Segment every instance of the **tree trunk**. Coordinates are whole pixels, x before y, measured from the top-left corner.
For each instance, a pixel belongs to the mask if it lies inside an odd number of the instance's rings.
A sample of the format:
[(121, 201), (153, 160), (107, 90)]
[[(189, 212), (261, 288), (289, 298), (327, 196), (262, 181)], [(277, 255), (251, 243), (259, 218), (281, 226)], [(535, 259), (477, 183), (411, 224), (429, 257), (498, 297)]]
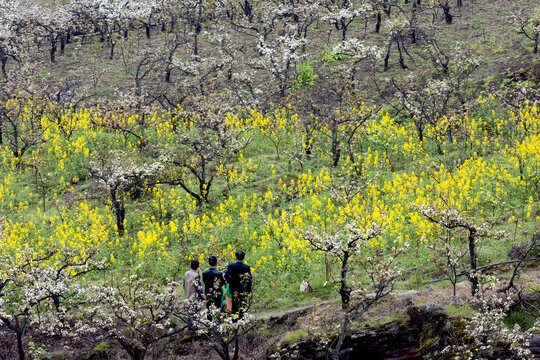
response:
[(60, 38), (60, 55), (64, 55), (66, 42), (66, 39), (64, 35), (63, 34)]
[(341, 150), (339, 149), (339, 145), (337, 141), (338, 140), (333, 140), (332, 149), (332, 163), (333, 167), (337, 167), (339, 163), (340, 158), (340, 154)]
[(389, 64), (389, 59), (391, 51), (391, 48), (393, 41), (392, 39), (389, 43), (387, 50), (387, 52), (384, 61), (384, 71), (388, 70)]
[(115, 210), (116, 222), (117, 226), (118, 236), (123, 236), (125, 231), (124, 223), (125, 217), (125, 206), (122, 201), (118, 200), (117, 197), (117, 190), (118, 189), (114, 188), (110, 190), (111, 199)]
[(402, 68), (403, 69), (407, 69), (407, 66), (405, 65), (403, 56), (401, 47), (400, 46), (400, 42), (399, 40), (396, 42), (399, 56), (399, 63)]
[(2, 76), (7, 79), (8, 75), (7, 74), (6, 66), (7, 62), (7, 58), (2, 58), (0, 62), (1, 62), (1, 68)]
[(125, 341), (126, 340), (117, 339), (120, 344), (128, 354), (132, 360), (144, 360), (146, 353), (146, 348), (142, 348), (135, 345), (133, 345)]
[(445, 15), (445, 19), (447, 24), (450, 25), (452, 24), (453, 17), (450, 13), (450, 7), (446, 2), (446, 4), (441, 6), (443, 10)]
[(424, 139), (424, 133), (423, 135), (424, 128), (422, 122), (417, 120), (416, 118), (415, 124), (415, 128), (416, 126), (419, 142), (423, 143)]
[(356, 163), (356, 159), (353, 152), (351, 142), (352, 138), (347, 142), (347, 146), (350, 160), (353, 165), (354, 168), (357, 176), (360, 177), (362, 176), (362, 167), (358, 164)]
[(208, 195), (209, 191), (208, 184), (207, 185), (204, 181), (200, 181), (199, 186), (200, 196), (201, 202), (208, 202)]
[(337, 342), (335, 348), (330, 351), (330, 355), (332, 360), (339, 360), (340, 358), (340, 353), (345, 339), (349, 324), (349, 319), (345, 318), (344, 322), (342, 324)]
[(312, 157), (312, 141), (311, 136), (309, 132), (306, 132), (306, 137), (304, 141), (304, 149), (306, 157), (309, 159)]
[(470, 279), (471, 285), (471, 293), (474, 297), (478, 290), (478, 285), (479, 283), (476, 272), (477, 266), (476, 241), (475, 243), (476, 228), (469, 228), (469, 238), (468, 236), (469, 246), (470, 259), (471, 269), (471, 275)]
[(230, 356), (229, 351), (228, 344), (222, 343), (220, 343), (221, 347), (221, 351), (219, 351), (217, 347), (214, 348), (215, 350), (218, 354), (223, 360), (230, 360)]
[(151, 37), (151, 31), (150, 26), (149, 24), (145, 24), (145, 30), (147, 39), (150, 39)]
[(375, 29), (375, 33), (379, 33), (380, 31), (382, 19), (381, 14), (380, 12), (377, 12), (376, 23)]
[(25, 332), (26, 331), (22, 330), (17, 332), (17, 346), (19, 358), (19, 360), (25, 360), (26, 358), (23, 339)]
[(111, 42), (110, 47), (111, 45), (110, 53), (110, 57), (109, 55), (110, 60), (113, 60), (114, 56), (114, 54), (115, 44)]
[(238, 329), (235, 329), (235, 348), (233, 358), (233, 360), (238, 360), (239, 356), (239, 344)]
[(347, 274), (348, 270), (347, 269), (348, 266), (349, 252), (345, 250), (342, 263), (341, 274), (341, 286), (339, 291), (341, 296), (342, 303), (342, 307), (344, 310), (348, 308), (350, 299), (351, 288), (347, 287)]
[(195, 32), (193, 38), (194, 38), (193, 51), (195, 56), (198, 56), (199, 51), (198, 48), (198, 34), (199, 33)]
[(50, 61), (55, 64), (56, 60), (57, 45), (57, 41), (56, 38), (54, 36), (51, 36), (51, 40), (50, 57)]

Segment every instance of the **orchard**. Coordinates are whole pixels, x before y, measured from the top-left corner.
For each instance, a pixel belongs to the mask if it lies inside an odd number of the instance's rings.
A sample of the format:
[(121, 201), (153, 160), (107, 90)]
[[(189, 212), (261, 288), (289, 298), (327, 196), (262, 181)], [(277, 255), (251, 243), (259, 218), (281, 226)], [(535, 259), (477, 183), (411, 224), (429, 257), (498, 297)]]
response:
[[(396, 292), (421, 291), (441, 277), (451, 287), (452, 299), (458, 299), (457, 288), (465, 284), (468, 292), (460, 298), (475, 310), (462, 342), (444, 348), (433, 358), (488, 359), (502, 346), (512, 359), (532, 359), (527, 343), (540, 326), (538, 321), (510, 328), (506, 317), (518, 306), (526, 306), (533, 318), (540, 315), (530, 299), (538, 298), (538, 289), (515, 285), (527, 264), (537, 264), (540, 244), (536, 235), (540, 230), (540, 116), (538, 62), (538, 11), (522, 4), (504, 16), (507, 25), (532, 69), (509, 75), (495, 73), (493, 60), (481, 56), (476, 46), (466, 46), (451, 35), (476, 4), (442, 1), (259, 1), (159, 0), (149, 1), (77, 0), (47, 4), (9, 0), (0, 5), (0, 313), (0, 359), (48, 359), (55, 343), (96, 345), (110, 342), (131, 359), (158, 358), (160, 349), (197, 334), (223, 359), (239, 359), (241, 341), (257, 330), (261, 315), (324, 300), (339, 304), (332, 330), (311, 329), (329, 358), (342, 359), (344, 344), (365, 316)], [(229, 315), (182, 296), (182, 279), (192, 259), (206, 267), (209, 256), (217, 256), (222, 271), (240, 249), (244, 251), (253, 276), (253, 292), (241, 314)], [(506, 262), (514, 249), (520, 248), (518, 260), (510, 263), (511, 279), (503, 285), (490, 265)], [(302, 295), (298, 289), (303, 280), (310, 281), (314, 291)]]

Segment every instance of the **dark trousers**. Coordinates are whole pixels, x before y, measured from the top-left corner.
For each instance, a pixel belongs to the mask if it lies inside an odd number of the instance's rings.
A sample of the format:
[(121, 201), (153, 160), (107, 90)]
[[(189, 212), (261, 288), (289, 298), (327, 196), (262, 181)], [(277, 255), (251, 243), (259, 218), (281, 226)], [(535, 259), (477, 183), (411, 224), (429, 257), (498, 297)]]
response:
[(221, 307), (221, 302), (222, 294), (220, 293), (209, 293), (207, 294), (206, 295), (206, 302), (207, 308), (211, 308), (209, 307), (213, 304), (216, 308), (220, 309)]
[(246, 307), (248, 297), (248, 293), (244, 291), (244, 292), (237, 291), (232, 293), (232, 313), (235, 314), (239, 313), (241, 317), (244, 310), (245, 305)]

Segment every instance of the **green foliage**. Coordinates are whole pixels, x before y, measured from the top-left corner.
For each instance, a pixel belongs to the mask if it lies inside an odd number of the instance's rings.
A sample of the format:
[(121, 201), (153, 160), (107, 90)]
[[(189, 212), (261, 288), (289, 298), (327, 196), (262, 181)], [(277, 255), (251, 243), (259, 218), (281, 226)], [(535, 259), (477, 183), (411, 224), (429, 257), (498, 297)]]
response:
[(537, 317), (533, 315), (535, 313), (535, 309), (526, 305), (522, 308), (518, 308), (511, 310), (504, 320), (504, 325), (509, 328), (513, 328), (515, 325), (519, 325), (523, 329), (528, 329), (532, 327), (537, 319)]
[(345, 61), (351, 58), (347, 55), (343, 54), (336, 54), (331, 50), (327, 50), (323, 55), (322, 61), (326, 66), (330, 66), (332, 63), (341, 61)]
[(286, 333), (282, 340), (282, 344), (294, 343), (303, 340), (307, 339), (309, 335), (306, 331), (302, 329), (299, 329), (294, 331), (290, 331)]
[(293, 88), (296, 89), (305, 88), (314, 85), (319, 75), (316, 75), (312, 66), (312, 62), (308, 61), (303, 61), (305, 62), (300, 63), (297, 70), (298, 74), (295, 81)]

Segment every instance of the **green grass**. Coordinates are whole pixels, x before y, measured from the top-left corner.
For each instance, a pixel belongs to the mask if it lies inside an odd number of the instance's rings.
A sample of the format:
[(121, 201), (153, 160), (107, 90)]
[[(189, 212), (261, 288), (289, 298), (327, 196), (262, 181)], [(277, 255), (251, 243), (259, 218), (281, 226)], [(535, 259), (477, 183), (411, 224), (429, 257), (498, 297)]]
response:
[(530, 329), (535, 323), (538, 319), (536, 315), (535, 310), (531, 307), (526, 306), (523, 308), (518, 308), (513, 310), (508, 313), (504, 320), (505, 327), (512, 328), (516, 325), (519, 325), (521, 329), (526, 330)]
[(307, 332), (302, 329), (297, 329), (299, 330), (290, 331), (285, 334), (281, 341), (282, 344), (288, 344), (297, 342), (303, 340), (308, 339), (309, 335)]
[(450, 315), (455, 317), (466, 318), (464, 319), (470, 318), (477, 313), (476, 311), (467, 304), (449, 304), (444, 307), (445, 311)]

